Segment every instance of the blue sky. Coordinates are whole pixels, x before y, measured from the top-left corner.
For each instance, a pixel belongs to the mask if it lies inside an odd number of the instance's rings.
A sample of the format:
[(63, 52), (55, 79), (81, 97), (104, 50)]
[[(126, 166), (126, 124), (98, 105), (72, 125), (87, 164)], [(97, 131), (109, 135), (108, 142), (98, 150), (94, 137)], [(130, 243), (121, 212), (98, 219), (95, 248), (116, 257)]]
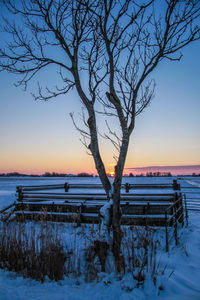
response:
[[(1, 142), (0, 157), (0, 172), (16, 171), (30, 173), (42, 173), (46, 171), (73, 173), (84, 171), (95, 172), (94, 164), (91, 156), (86, 155), (86, 150), (80, 142), (80, 137), (72, 123), (69, 113), (75, 111), (77, 119), (80, 108), (80, 103), (75, 90), (68, 94), (47, 102), (34, 101), (30, 93), (36, 91), (35, 82), (31, 83), (26, 92), (13, 86), (17, 79), (14, 75), (3, 72), (0, 76), (1, 91), (0, 96), (0, 138)], [(200, 42), (196, 42), (183, 50), (183, 59), (179, 62), (163, 61), (152, 75), (156, 82), (155, 96), (150, 105), (136, 120), (136, 127), (131, 139), (126, 165), (127, 168), (161, 165), (193, 165), (200, 164), (200, 120), (199, 116), (200, 108)], [(115, 163), (113, 159), (114, 149), (107, 141), (101, 141), (101, 148), (107, 170), (111, 171)], [(54, 84), (54, 70), (50, 69), (40, 75), (39, 79)]]

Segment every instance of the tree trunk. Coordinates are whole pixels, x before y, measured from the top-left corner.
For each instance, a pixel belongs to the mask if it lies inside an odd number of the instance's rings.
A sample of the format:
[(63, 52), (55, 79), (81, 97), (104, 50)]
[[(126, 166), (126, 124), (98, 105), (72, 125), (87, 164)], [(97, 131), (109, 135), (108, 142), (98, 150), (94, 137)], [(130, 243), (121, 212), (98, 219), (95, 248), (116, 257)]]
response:
[(122, 235), (121, 226), (121, 213), (120, 202), (121, 184), (121, 180), (122, 179), (117, 176), (113, 184), (113, 201), (112, 220), (113, 242), (112, 243), (112, 251), (114, 256), (116, 268), (118, 273), (120, 273), (122, 268), (121, 246)]
[(122, 256), (121, 255), (121, 242), (122, 238), (121, 223), (121, 208), (120, 204), (121, 196), (121, 188), (123, 172), (125, 162), (128, 149), (129, 141), (129, 136), (128, 132), (124, 128), (123, 133), (123, 138), (119, 157), (118, 162), (115, 168), (115, 179), (113, 185), (113, 201), (112, 220), (113, 240), (112, 249), (115, 260), (116, 268), (117, 268), (117, 272), (121, 272), (124, 263), (122, 262), (124, 261)]

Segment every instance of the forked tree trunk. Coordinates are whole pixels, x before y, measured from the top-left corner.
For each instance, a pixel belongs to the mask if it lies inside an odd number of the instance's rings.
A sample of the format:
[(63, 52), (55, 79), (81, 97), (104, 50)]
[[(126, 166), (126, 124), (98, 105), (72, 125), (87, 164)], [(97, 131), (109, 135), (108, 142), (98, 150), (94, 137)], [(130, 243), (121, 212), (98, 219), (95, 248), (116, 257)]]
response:
[(115, 168), (115, 178), (112, 190), (111, 185), (107, 175), (105, 169), (99, 150), (98, 138), (97, 134), (96, 121), (95, 113), (93, 104), (88, 100), (81, 87), (79, 80), (78, 73), (74, 75), (77, 80), (76, 84), (78, 93), (86, 107), (88, 111), (89, 118), (87, 123), (89, 128), (91, 138), (89, 148), (92, 154), (101, 182), (110, 201), (112, 197), (112, 202), (110, 202), (110, 207), (108, 204), (108, 208), (110, 212), (110, 220), (106, 222), (107, 230), (108, 232), (109, 230), (108, 226), (111, 226), (113, 232), (112, 251), (114, 256), (117, 272), (121, 272), (122, 261), (121, 260), (121, 242), (122, 238), (121, 225), (121, 216), (120, 201), (121, 185), (124, 166), (127, 153), (128, 149), (129, 139), (129, 134), (127, 130), (126, 123), (123, 118), (123, 114), (119, 108), (120, 119), (123, 135), (122, 143), (120, 151), (119, 158), (117, 164)]

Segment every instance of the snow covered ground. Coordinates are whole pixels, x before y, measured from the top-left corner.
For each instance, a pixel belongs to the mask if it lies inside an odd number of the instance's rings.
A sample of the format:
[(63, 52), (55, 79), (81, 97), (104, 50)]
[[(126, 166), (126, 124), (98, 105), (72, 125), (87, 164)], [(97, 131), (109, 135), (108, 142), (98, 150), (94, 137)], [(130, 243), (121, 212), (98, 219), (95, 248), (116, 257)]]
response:
[[(0, 270), (0, 300), (40, 300), (62, 300), (100, 300), (114, 299), (116, 300), (147, 299), (151, 300), (155, 299), (186, 300), (196, 300), (200, 299), (200, 212), (193, 210), (189, 212), (189, 226), (182, 231), (179, 245), (175, 247), (173, 242), (167, 254), (162, 246), (157, 255), (158, 262), (157, 279), (155, 286), (149, 274), (145, 280), (144, 285), (136, 288), (135, 283), (130, 274), (121, 279), (117, 279), (112, 273), (108, 275), (102, 274), (102, 280), (99, 282), (85, 283), (83, 278), (74, 279), (67, 277), (58, 283), (47, 280), (43, 284), (31, 279), (26, 279), (13, 272), (9, 272), (4, 270)], [(15, 190), (17, 185), (53, 184), (56, 183), (72, 182), (81, 183), (91, 182), (95, 183), (99, 182), (99, 178), (50, 178), (46, 179), (36, 178), (0, 178), (0, 209), (12, 203), (15, 199)], [(187, 198), (195, 198), (197, 202), (200, 197), (200, 192), (197, 188), (200, 184), (200, 178), (184, 178), (180, 180), (183, 191), (187, 191)], [(173, 178), (125, 178), (123, 182), (136, 183), (150, 183), (158, 182), (165, 183), (172, 182)], [(162, 231), (159, 238), (163, 238), (163, 233)]]

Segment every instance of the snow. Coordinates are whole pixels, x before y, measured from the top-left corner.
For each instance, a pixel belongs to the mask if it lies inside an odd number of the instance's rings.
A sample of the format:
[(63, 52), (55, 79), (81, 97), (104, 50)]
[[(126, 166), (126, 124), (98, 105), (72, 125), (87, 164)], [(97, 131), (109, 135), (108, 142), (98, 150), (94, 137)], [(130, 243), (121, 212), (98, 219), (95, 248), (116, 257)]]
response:
[[(78, 278), (65, 277), (63, 281), (53, 282), (47, 279), (43, 284), (31, 279), (25, 279), (18, 274), (4, 270), (0, 270), (0, 300), (56, 300), (113, 300), (141, 300), (152, 300), (156, 299), (167, 300), (200, 300), (200, 212), (196, 211), (189, 211), (189, 226), (180, 230), (181, 233), (178, 247), (171, 243), (169, 253), (165, 252), (164, 246), (158, 249), (157, 258), (159, 261), (159, 268), (157, 271), (157, 276), (156, 285), (149, 274), (145, 280), (144, 285), (138, 286), (130, 273), (121, 278), (117, 278), (113, 273), (107, 274), (103, 273), (99, 275), (99, 280), (94, 282), (86, 283), (82, 277)], [(12, 203), (15, 199), (15, 190), (17, 185), (51, 184), (68, 182), (85, 183), (99, 183), (99, 178), (88, 178), (84, 179), (74, 178), (66, 178), (46, 179), (46, 180), (30, 178), (22, 179), (13, 178), (5, 180), (0, 179), (0, 209)], [(195, 196), (198, 203), (200, 196), (200, 178), (184, 178), (179, 181), (183, 187), (183, 191), (187, 191), (187, 198)], [(123, 182), (149, 183), (157, 181), (163, 183), (171, 183), (174, 178), (125, 178)], [(73, 242), (72, 238), (74, 230), (70, 225), (69, 231), (66, 226), (62, 229), (67, 231), (65, 233), (66, 240)], [(162, 229), (157, 238), (164, 239), (164, 233)], [(77, 229), (77, 237), (80, 236), (81, 228)], [(81, 244), (83, 241), (77, 239), (77, 243)], [(187, 186), (191, 187), (186, 190)]]
[(200, 178), (198, 181), (196, 178), (192, 180), (190, 179), (185, 179), (184, 181), (189, 184), (194, 186), (200, 188)]

